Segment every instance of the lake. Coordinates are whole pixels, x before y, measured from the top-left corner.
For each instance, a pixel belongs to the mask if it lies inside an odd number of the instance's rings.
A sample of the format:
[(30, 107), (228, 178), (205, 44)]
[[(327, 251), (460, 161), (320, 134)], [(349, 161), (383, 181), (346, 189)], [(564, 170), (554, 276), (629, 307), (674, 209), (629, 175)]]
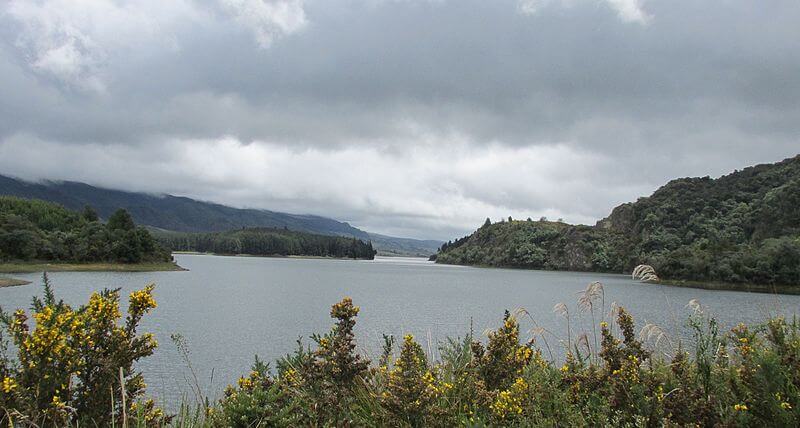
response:
[[(177, 262), (190, 271), (130, 273), (98, 272), (58, 272), (49, 274), (57, 296), (74, 305), (85, 303), (93, 290), (121, 287), (125, 301), (129, 292), (155, 281), (158, 306), (143, 322), (141, 330), (155, 333), (160, 345), (155, 354), (139, 364), (146, 376), (149, 394), (159, 397), (167, 407), (173, 407), (189, 389), (190, 371), (169, 335), (182, 333), (190, 347), (190, 360), (204, 393), (216, 397), (241, 374), (247, 374), (255, 353), (268, 362), (296, 349), (296, 338), (324, 332), (331, 326), (330, 305), (349, 295), (362, 308), (358, 318), (357, 335), (361, 350), (375, 360), (379, 356), (384, 333), (399, 337), (408, 332), (413, 333), (426, 349), (436, 350), (436, 342), (450, 336), (463, 336), (471, 330), (481, 337), (486, 329), (499, 327), (505, 309), (526, 308), (540, 325), (561, 336), (567, 332), (564, 320), (553, 313), (553, 305), (564, 301), (577, 318), (576, 294), (594, 280), (604, 284), (606, 309), (614, 300), (634, 314), (638, 329), (646, 322), (655, 323), (676, 336), (686, 333), (683, 326), (690, 311), (685, 304), (696, 298), (725, 326), (762, 321), (771, 314), (797, 315), (800, 310), (800, 297), (725, 291), (713, 291), (642, 284), (622, 275), (475, 268), (434, 264), (421, 259), (379, 258), (373, 261), (175, 255)], [(0, 288), (0, 306), (7, 311), (18, 307), (29, 308), (32, 295), (41, 294), (40, 274), (21, 274), (13, 276), (34, 282), (29, 286)], [(529, 320), (521, 319), (524, 332), (534, 327)], [(573, 330), (581, 322), (573, 317)], [(585, 324), (588, 314), (582, 315)]]

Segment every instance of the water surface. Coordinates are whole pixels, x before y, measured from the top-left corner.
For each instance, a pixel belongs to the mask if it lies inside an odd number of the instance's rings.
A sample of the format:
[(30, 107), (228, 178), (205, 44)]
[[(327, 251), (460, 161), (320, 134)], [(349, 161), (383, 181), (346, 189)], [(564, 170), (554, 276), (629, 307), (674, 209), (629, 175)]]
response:
[[(150, 393), (161, 398), (168, 405), (176, 403), (189, 389), (186, 381), (192, 377), (169, 335), (180, 332), (190, 344), (190, 360), (205, 394), (216, 396), (240, 375), (247, 372), (255, 354), (270, 362), (296, 348), (296, 339), (325, 331), (330, 327), (329, 308), (346, 295), (361, 307), (357, 329), (360, 349), (376, 360), (384, 333), (399, 336), (410, 331), (435, 353), (436, 342), (450, 336), (463, 336), (472, 329), (479, 336), (487, 329), (499, 326), (504, 310), (525, 307), (541, 326), (562, 335), (566, 332), (565, 322), (551, 311), (555, 303), (568, 303), (576, 318), (580, 315), (575, 304), (576, 294), (596, 279), (604, 284), (606, 309), (614, 300), (632, 312), (639, 326), (652, 321), (678, 337), (689, 311), (685, 306), (690, 299), (697, 299), (727, 327), (739, 322), (759, 322), (771, 314), (797, 315), (800, 310), (800, 296), (780, 296), (739, 292), (702, 290), (641, 284), (623, 275), (474, 268), (433, 264), (421, 259), (379, 258), (374, 261), (176, 255), (176, 261), (190, 271), (129, 273), (99, 272), (58, 272), (49, 274), (57, 295), (75, 306), (86, 301), (93, 290), (121, 287), (123, 296), (154, 281), (159, 307), (143, 321), (142, 331), (154, 331), (160, 345), (155, 354), (138, 365), (145, 373)], [(6, 310), (29, 307), (32, 296), (41, 292), (39, 273), (14, 276), (32, 281), (32, 285), (0, 289), (0, 305)], [(522, 320), (525, 332), (534, 327), (530, 321)], [(581, 321), (573, 318), (573, 329)]]

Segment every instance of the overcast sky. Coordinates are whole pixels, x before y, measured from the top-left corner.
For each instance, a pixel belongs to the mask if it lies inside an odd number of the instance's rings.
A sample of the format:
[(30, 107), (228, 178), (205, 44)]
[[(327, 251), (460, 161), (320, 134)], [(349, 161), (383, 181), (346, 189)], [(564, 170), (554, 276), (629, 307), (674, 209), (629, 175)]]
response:
[(63, 179), (128, 190), (176, 194), (238, 206), (323, 215), (346, 221), (369, 231), (411, 237), (449, 239), (468, 233), (488, 217), (547, 217), (592, 224), (620, 203), (648, 194), (673, 177), (723, 174), (752, 164), (775, 161), (800, 153), (800, 7), (798, 0), (490, 0), (3, 0), (0, 4), (0, 173), (31, 179)]

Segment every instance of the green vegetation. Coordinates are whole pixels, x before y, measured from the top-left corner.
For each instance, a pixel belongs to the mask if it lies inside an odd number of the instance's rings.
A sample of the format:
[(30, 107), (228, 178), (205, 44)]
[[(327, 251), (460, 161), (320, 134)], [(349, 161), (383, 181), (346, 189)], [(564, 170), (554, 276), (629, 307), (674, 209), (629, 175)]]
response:
[(246, 228), (227, 232), (198, 233), (156, 232), (156, 239), (165, 247), (175, 251), (189, 251), (231, 255), (241, 254), (267, 256), (308, 256), (365, 259), (374, 259), (375, 253), (371, 243), (348, 237), (320, 235), (282, 229), (260, 228)]
[[(126, 414), (140, 414), (143, 420), (155, 420), (163, 416), (160, 410), (155, 408), (152, 401), (142, 399), (145, 387), (142, 375), (133, 368), (135, 362), (152, 354), (157, 344), (151, 333), (139, 334), (137, 329), (142, 317), (155, 307), (156, 303), (152, 296), (153, 284), (130, 294), (128, 313), (123, 323), (119, 307), (119, 290), (105, 290), (90, 297), (88, 304), (76, 309), (56, 299), (45, 274), (44, 279), (44, 296), (33, 300), (30, 317), (36, 323), (31, 323), (27, 314), (21, 309), (11, 313), (0, 311), (0, 324), (6, 332), (0, 332), (0, 379), (0, 416), (6, 426), (109, 426), (115, 421), (122, 421)], [(17, 358), (11, 359), (7, 354), (7, 337), (14, 346)]]
[[(2, 313), (0, 321), (15, 347), (15, 358), (0, 347), (0, 424), (14, 426), (254, 427), (259, 426), (388, 426), (409, 427), (492, 426), (693, 426), (792, 427), (800, 425), (800, 323), (777, 317), (755, 326), (738, 325), (726, 333), (697, 301), (690, 302), (687, 325), (692, 339), (685, 344), (650, 323), (638, 333), (632, 317), (623, 307), (606, 307), (602, 285), (593, 282), (580, 294), (576, 307), (559, 304), (553, 310), (565, 318), (567, 337), (540, 329), (531, 329), (532, 338), (525, 340), (526, 324), (537, 325), (533, 317), (525, 311), (506, 312), (498, 329), (490, 332), (485, 342), (470, 335), (440, 343), (437, 361), (409, 334), (398, 345), (392, 336), (385, 336), (384, 350), (374, 365), (357, 351), (354, 330), (359, 309), (348, 297), (333, 306), (330, 313), (335, 322), (329, 333), (313, 337), (314, 347), (298, 346), (297, 351), (277, 361), (274, 368), (256, 358), (251, 370), (215, 402), (198, 396), (194, 404), (183, 402), (177, 415), (167, 415), (145, 397), (145, 386), (133, 363), (151, 354), (156, 345), (151, 335), (136, 332), (142, 317), (156, 305), (152, 285), (130, 294), (128, 316), (121, 322), (118, 290), (92, 294), (88, 304), (75, 310), (56, 299), (45, 278), (45, 298), (35, 299), (30, 316), (37, 322), (29, 324), (26, 312)], [(551, 344), (563, 345), (566, 358), (554, 359)], [(588, 330), (578, 332), (583, 320), (592, 320)], [(175, 342), (185, 353), (186, 343), (176, 336)]]
[(487, 223), (471, 235), (443, 245), (434, 260), (441, 263), (556, 270), (599, 271), (622, 271), (622, 266), (617, 262), (618, 256), (609, 254), (607, 233), (588, 226), (573, 226), (562, 223), (543, 221), (504, 221), (495, 224)]
[[(95, 211), (88, 207), (81, 213), (68, 210), (59, 205), (42, 201), (21, 199), (13, 197), (0, 197), (0, 262), (12, 264), (16, 262), (99, 263), (133, 264), (138, 263), (167, 264), (171, 259), (170, 253), (159, 246), (147, 230), (136, 226), (127, 211), (120, 209), (109, 217), (107, 224), (101, 224)], [(11, 271), (10, 265), (6, 265), (4, 271)], [(30, 269), (19, 269), (24, 272)]]
[(108, 218), (119, 208), (125, 208), (138, 224), (163, 230), (195, 233), (218, 232), (254, 227), (275, 228), (325, 235), (354, 237), (364, 241), (372, 241), (374, 248), (384, 255), (430, 256), (441, 245), (442, 241), (407, 239), (369, 233), (344, 222), (313, 215), (301, 215), (254, 209), (242, 209), (170, 195), (154, 195), (99, 188), (83, 183), (65, 181), (55, 182), (31, 183), (0, 175), (0, 194), (54, 202), (74, 210), (81, 210), (87, 205), (94, 207), (102, 218)]
[(800, 156), (774, 164), (751, 167), (717, 179), (703, 178), (688, 178), (675, 180), (659, 189), (651, 196), (615, 208), (610, 216), (594, 226), (574, 226), (542, 220), (487, 222), (472, 235), (443, 245), (434, 259), (441, 263), (544, 269), (613, 272), (629, 272), (638, 264), (652, 264), (663, 278), (670, 280), (792, 286), (800, 285)]

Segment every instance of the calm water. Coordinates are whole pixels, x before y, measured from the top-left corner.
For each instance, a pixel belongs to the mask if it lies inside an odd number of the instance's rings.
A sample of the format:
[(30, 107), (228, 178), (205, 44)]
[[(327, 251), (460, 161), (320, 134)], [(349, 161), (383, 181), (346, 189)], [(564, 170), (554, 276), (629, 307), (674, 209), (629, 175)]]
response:
[[(566, 324), (551, 311), (555, 303), (566, 302), (575, 313), (576, 293), (596, 279), (604, 284), (607, 307), (614, 300), (630, 310), (641, 327), (644, 321), (653, 322), (672, 332), (679, 332), (689, 311), (685, 306), (690, 299), (699, 299), (725, 326), (741, 322), (757, 322), (776, 312), (791, 316), (800, 312), (800, 297), (649, 286), (632, 281), (626, 276), (614, 275), (473, 268), (437, 265), (418, 259), (380, 259), (372, 261), (230, 257), (176, 255), (177, 262), (190, 270), (186, 272), (122, 273), (91, 273), (63, 272), (50, 274), (57, 295), (75, 306), (86, 301), (91, 292), (104, 287), (121, 287), (124, 295), (155, 281), (158, 307), (143, 323), (143, 331), (154, 331), (161, 347), (140, 365), (147, 378), (150, 393), (162, 398), (168, 406), (177, 402), (188, 389), (189, 371), (169, 336), (178, 332), (188, 340), (191, 361), (205, 394), (215, 396), (240, 375), (248, 372), (255, 353), (269, 362), (293, 350), (298, 337), (326, 331), (330, 325), (329, 306), (348, 295), (361, 307), (357, 330), (361, 350), (377, 359), (384, 333), (398, 336), (411, 331), (427, 348), (428, 336), (433, 344), (448, 336), (464, 336), (472, 326), (477, 335), (499, 325), (504, 309), (526, 308), (540, 325), (562, 335)], [(31, 286), (0, 288), (0, 305), (6, 310), (29, 306), (32, 295), (40, 293), (40, 274), (14, 275), (35, 282)], [(522, 321), (525, 331), (533, 327), (530, 321)]]

